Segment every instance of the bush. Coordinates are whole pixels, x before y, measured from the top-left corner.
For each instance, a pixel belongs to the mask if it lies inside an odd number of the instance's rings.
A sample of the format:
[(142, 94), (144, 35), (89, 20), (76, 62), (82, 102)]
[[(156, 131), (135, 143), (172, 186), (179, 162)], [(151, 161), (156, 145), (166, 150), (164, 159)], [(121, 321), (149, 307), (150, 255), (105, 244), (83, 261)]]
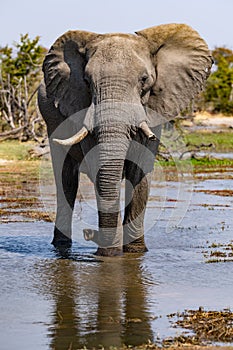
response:
[(215, 69), (208, 79), (206, 89), (204, 95), (205, 107), (211, 109), (213, 113), (221, 112), (225, 114), (233, 114), (233, 52), (229, 49), (220, 47), (215, 49), (212, 53), (215, 63)]
[(12, 48), (7, 46), (0, 48), (0, 139), (13, 138), (17, 138), (25, 141), (29, 139), (37, 139), (43, 135), (44, 129), (44, 124), (38, 112), (36, 102), (36, 92), (42, 77), (41, 67), (45, 51), (43, 47), (39, 45), (39, 37), (32, 39), (27, 35), (21, 35), (19, 43), (15, 43)]

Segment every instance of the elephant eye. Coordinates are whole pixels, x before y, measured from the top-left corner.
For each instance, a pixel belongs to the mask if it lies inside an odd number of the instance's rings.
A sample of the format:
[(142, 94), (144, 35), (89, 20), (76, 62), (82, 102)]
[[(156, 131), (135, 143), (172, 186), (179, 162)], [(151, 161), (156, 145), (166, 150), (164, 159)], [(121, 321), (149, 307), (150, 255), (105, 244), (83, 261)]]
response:
[(145, 84), (148, 79), (148, 75), (146, 74), (144, 74), (141, 78), (142, 85), (143, 84)]
[(147, 73), (145, 73), (141, 76), (140, 81), (140, 94), (142, 97), (146, 94), (150, 87), (149, 81), (149, 77)]

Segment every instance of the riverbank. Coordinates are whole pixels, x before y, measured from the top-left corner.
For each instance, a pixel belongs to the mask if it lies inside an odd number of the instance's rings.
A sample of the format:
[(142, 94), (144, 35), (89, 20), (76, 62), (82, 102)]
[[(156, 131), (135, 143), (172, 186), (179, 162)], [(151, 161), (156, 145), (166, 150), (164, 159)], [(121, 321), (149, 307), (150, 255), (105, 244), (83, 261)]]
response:
[[(183, 149), (193, 155), (188, 159), (182, 159), (171, 157), (167, 160), (159, 156), (155, 163), (155, 168), (159, 169), (159, 172), (166, 181), (173, 181), (186, 172), (193, 177), (198, 179), (216, 176), (224, 178), (229, 177), (229, 172), (232, 172), (233, 166), (233, 130), (230, 129), (219, 132), (210, 132), (192, 131), (189, 129), (183, 131), (181, 135)], [(15, 212), (11, 209), (15, 209), (13, 202), (14, 198), (18, 198), (17, 203), (21, 202), (21, 207), (26, 204), (28, 207), (29, 201), (28, 197), (31, 197), (30, 207), (26, 212), (28, 216), (48, 221), (51, 221), (51, 216), (47, 215), (38, 200), (34, 199), (39, 197), (39, 186), (41, 171), (44, 166), (49, 161), (42, 158), (32, 158), (30, 150), (37, 145), (32, 142), (22, 143), (13, 140), (9, 141), (0, 142), (0, 194), (2, 202), (9, 204), (0, 209), (0, 213), (5, 215)], [(202, 157), (198, 157), (198, 149), (202, 149), (203, 145), (209, 146)], [(220, 155), (224, 154), (225, 158), (217, 158), (212, 156), (213, 152)]]
[[(193, 176), (199, 177), (203, 174), (219, 173), (221, 174), (226, 173), (233, 169), (233, 130), (229, 129), (218, 133), (210, 132), (185, 131), (182, 135), (182, 146), (191, 152), (193, 152), (197, 155), (198, 149), (205, 145), (209, 145), (204, 156), (199, 157), (194, 156), (189, 159), (181, 160), (171, 157), (168, 161), (161, 157), (155, 162), (155, 167), (162, 169), (167, 181), (172, 180), (177, 176), (177, 172), (187, 169), (192, 172)], [(36, 144), (32, 142), (22, 143), (12, 140), (8, 141), (0, 142), (0, 187), (1, 185), (0, 195), (3, 193), (10, 195), (14, 194), (18, 196), (23, 195), (25, 190), (26, 184), (30, 184), (31, 193), (38, 191), (37, 187), (39, 180), (41, 168), (45, 160), (43, 158), (33, 158), (30, 151)], [(210, 156), (213, 152), (216, 154), (226, 154), (223, 159)]]
[[(208, 145), (208, 151), (213, 151), (217, 153), (225, 152), (228, 153), (233, 153), (233, 129), (229, 128), (220, 128), (220, 127), (216, 130), (205, 128), (201, 130), (199, 129), (183, 127), (182, 128), (178, 127), (176, 131), (176, 134), (182, 142), (182, 147), (188, 146), (195, 146), (200, 147), (203, 145)], [(9, 140), (0, 142), (0, 164), (6, 160), (21, 160), (28, 161), (37, 160), (41, 157), (33, 157), (31, 150), (39, 145), (34, 142), (21, 142), (13, 140)], [(162, 136), (162, 141), (163, 143), (164, 136)], [(169, 132), (173, 134), (173, 131)], [(166, 138), (166, 133), (164, 133), (164, 134)]]

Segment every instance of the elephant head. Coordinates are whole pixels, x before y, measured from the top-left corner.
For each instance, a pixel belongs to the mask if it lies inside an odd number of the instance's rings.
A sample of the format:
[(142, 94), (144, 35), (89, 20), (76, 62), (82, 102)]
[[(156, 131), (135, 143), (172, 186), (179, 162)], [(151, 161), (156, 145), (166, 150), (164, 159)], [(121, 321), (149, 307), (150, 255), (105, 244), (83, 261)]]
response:
[(95, 239), (101, 247), (121, 247), (122, 243), (121, 235), (122, 227), (119, 214), (119, 186), (122, 176), (125, 161), (131, 140), (136, 134), (140, 134), (142, 139), (152, 140), (156, 138), (153, 127), (173, 118), (183, 109), (187, 106), (197, 93), (201, 91), (210, 71), (212, 60), (207, 45), (195, 30), (184, 24), (166, 24), (139, 31), (134, 34), (98, 34), (82, 31), (69, 31), (57, 39), (49, 51), (44, 61), (43, 67), (47, 97), (51, 100), (56, 108), (63, 117), (67, 118), (81, 110), (88, 109), (80, 131), (65, 140), (55, 139), (58, 144), (70, 146), (79, 143), (86, 137), (93, 137), (98, 147), (98, 157), (97, 161), (99, 169), (96, 180), (96, 189), (98, 193), (98, 199), (99, 227), (102, 234), (101, 244), (97, 238)]

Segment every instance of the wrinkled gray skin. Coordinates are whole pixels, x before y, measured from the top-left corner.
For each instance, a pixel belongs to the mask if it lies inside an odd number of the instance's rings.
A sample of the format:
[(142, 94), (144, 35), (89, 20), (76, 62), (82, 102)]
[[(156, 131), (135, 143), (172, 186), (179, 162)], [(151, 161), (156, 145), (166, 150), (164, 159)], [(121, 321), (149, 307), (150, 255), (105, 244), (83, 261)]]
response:
[[(162, 123), (175, 117), (180, 110), (184, 109), (202, 88), (209, 74), (212, 62), (207, 46), (196, 31), (185, 25), (179, 24), (168, 24), (154, 27), (131, 34), (106, 34), (102, 35), (81, 31), (70, 31), (59, 37), (47, 54), (43, 63), (44, 81), (40, 88), (38, 98), (40, 111), (47, 125), (57, 190), (57, 212), (53, 242), (55, 247), (69, 247), (71, 243), (71, 229), (72, 213), (77, 191), (80, 170), (86, 173), (95, 185), (97, 199), (99, 230), (84, 230), (84, 237), (97, 243), (98, 247), (96, 254), (105, 256), (120, 255), (124, 252), (143, 252), (147, 250), (144, 240), (143, 222), (150, 184), (149, 175), (153, 169), (154, 159), (157, 151)], [(119, 206), (120, 200), (120, 183), (123, 177), (127, 178), (125, 196), (126, 205), (122, 224)], [(76, 140), (70, 139), (80, 128), (86, 133)], [(146, 122), (146, 130), (143, 131), (142, 122)], [(68, 139), (62, 144), (61, 139)], [(157, 136), (155, 140), (153, 133)]]

